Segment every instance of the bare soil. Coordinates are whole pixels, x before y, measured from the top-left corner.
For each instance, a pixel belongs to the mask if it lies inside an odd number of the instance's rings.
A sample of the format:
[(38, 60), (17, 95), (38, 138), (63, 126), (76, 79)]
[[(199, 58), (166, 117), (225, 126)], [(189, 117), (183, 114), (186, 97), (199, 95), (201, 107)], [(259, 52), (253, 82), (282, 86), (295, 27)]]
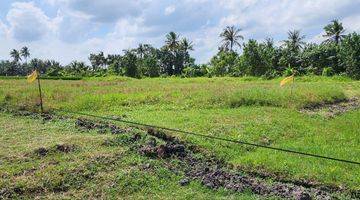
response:
[(327, 118), (332, 118), (347, 112), (350, 111), (355, 110), (360, 108), (360, 100), (357, 98), (353, 98), (343, 101), (339, 101), (331, 103), (326, 103), (313, 105), (307, 106), (300, 110), (300, 112), (311, 115), (321, 115)]

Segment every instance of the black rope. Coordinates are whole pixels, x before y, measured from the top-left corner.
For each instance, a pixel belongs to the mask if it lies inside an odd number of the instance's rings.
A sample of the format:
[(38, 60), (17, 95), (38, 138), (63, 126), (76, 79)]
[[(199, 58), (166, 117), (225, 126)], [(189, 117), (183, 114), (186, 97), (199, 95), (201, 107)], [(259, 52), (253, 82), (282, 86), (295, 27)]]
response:
[(68, 113), (80, 115), (97, 118), (99, 119), (115, 121), (134, 125), (151, 128), (164, 130), (168, 131), (181, 133), (189, 135), (197, 136), (205, 138), (223, 141), (235, 143), (244, 145), (253, 146), (257, 147), (262, 148), (290, 153), (306, 156), (324, 159), (336, 161), (346, 163), (360, 165), (360, 162), (353, 161), (342, 159), (325, 156), (314, 154), (292, 150), (274, 147), (243, 141), (231, 139), (224, 138), (208, 135), (201, 134), (187, 131), (176, 129), (152, 125), (136, 122), (125, 120), (120, 119), (116, 119), (109, 117), (99, 116), (91, 114), (77, 112), (69, 111), (59, 110), (57, 111)]

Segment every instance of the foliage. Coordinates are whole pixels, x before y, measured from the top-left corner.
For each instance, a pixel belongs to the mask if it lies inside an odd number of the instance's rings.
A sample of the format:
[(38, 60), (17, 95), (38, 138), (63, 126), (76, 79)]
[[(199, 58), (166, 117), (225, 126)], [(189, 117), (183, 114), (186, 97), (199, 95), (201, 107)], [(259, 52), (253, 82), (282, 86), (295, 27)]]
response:
[(326, 67), (324, 68), (323, 69), (322, 76), (331, 76), (333, 73), (333, 71), (331, 67)]
[(233, 51), (233, 48), (236, 46), (241, 47), (239, 40), (243, 40), (244, 38), (240, 33), (241, 29), (237, 28), (234, 26), (227, 26), (220, 35), (220, 36), (222, 39), (222, 44), (220, 48), (223, 51)]
[(331, 23), (324, 27), (325, 33), (324, 37), (329, 38), (325, 40), (326, 43), (330, 43), (334, 42), (337, 46), (345, 36), (343, 33), (345, 32), (345, 28), (344, 30), (342, 23), (337, 20), (333, 20)]
[[(25, 76), (34, 69), (38, 69), (40, 73), (49, 76), (80, 76), (84, 77), (121, 76), (127, 76), (136, 78), (149, 77), (164, 77), (173, 76), (192, 77), (205, 76), (209, 77), (216, 76), (256, 76), (268, 79), (287, 74), (286, 69), (289, 65), (300, 75), (322, 75), (325, 70), (327, 75), (340, 75), (346, 74), (353, 78), (360, 79), (359, 60), (360, 53), (358, 33), (346, 34), (342, 22), (335, 20), (324, 27), (324, 42), (318, 44), (304, 42), (305, 36), (301, 34), (300, 30), (289, 30), (287, 39), (283, 41), (281, 45), (275, 45), (274, 39), (268, 38), (262, 42), (251, 39), (241, 44), (243, 37), (240, 33), (241, 29), (234, 26), (227, 26), (220, 34), (221, 42), (218, 52), (211, 58), (209, 63), (201, 64), (196, 64), (195, 59), (191, 57), (190, 52), (194, 50), (194, 43), (174, 32), (170, 32), (165, 37), (164, 44), (161, 48), (156, 48), (149, 44), (139, 44), (137, 48), (131, 48), (123, 51), (123, 54), (111, 54), (105, 55), (104, 52), (93, 53), (89, 55), (89, 65), (85, 62), (74, 61), (65, 66), (55, 61), (34, 58), (29, 63), (30, 52), (28, 48), (24, 47), (20, 50), (13, 49), (10, 53), (11, 61), (0, 61), (0, 76)], [(243, 48), (243, 52), (238, 52), (236, 47)], [(323, 69), (327, 67), (332, 69)]]
[(217, 76), (224, 76), (232, 73), (236, 71), (236, 67), (238, 54), (236, 52), (232, 51), (219, 51), (219, 53), (211, 59), (210, 64), (212, 67), (212, 75)]
[(360, 35), (357, 33), (353, 33), (348, 35), (347, 35), (342, 42), (340, 49), (340, 59), (343, 66), (346, 70), (347, 75), (351, 77), (356, 79), (360, 79)]

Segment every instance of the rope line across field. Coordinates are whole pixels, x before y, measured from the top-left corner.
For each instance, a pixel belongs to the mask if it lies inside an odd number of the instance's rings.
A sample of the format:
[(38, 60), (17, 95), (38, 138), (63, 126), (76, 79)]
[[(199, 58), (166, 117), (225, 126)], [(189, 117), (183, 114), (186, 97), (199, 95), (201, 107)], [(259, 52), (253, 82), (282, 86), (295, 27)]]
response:
[(151, 125), (137, 122), (119, 119), (116, 119), (109, 117), (100, 116), (92, 114), (77, 112), (61, 110), (59, 110), (53, 109), (60, 112), (85, 116), (92, 117), (100, 119), (105, 120), (115, 121), (133, 125), (151, 128), (159, 129), (167, 131), (196, 136), (199, 137), (216, 140), (228, 142), (235, 143), (243, 145), (253, 146), (266, 149), (288, 153), (317, 158), (335, 161), (349, 164), (360, 165), (360, 162), (359, 162), (332, 157), (331, 157), (315, 154), (297, 151), (296, 150), (286, 149), (268, 146), (249, 142), (238, 140), (218, 137), (187, 131), (171, 128), (163, 127), (155, 125)]

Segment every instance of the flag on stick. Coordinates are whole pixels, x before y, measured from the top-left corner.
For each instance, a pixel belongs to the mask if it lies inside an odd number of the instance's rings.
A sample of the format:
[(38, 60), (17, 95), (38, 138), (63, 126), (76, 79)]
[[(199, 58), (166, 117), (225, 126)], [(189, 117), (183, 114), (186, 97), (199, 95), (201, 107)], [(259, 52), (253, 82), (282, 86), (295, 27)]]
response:
[(34, 82), (36, 79), (38, 83), (38, 87), (39, 93), (40, 103), (41, 113), (43, 113), (44, 112), (43, 107), (42, 93), (41, 88), (40, 80), (39, 75), (37, 71), (38, 70), (34, 70), (31, 74), (27, 76), (27, 82), (30, 83)]
[(31, 74), (27, 76), (27, 82), (30, 83), (34, 82), (37, 78), (38, 76), (37, 70), (34, 70)]
[(280, 85), (281, 87), (287, 84), (293, 83), (294, 81), (294, 75), (287, 77), (283, 79), (280, 83)]

